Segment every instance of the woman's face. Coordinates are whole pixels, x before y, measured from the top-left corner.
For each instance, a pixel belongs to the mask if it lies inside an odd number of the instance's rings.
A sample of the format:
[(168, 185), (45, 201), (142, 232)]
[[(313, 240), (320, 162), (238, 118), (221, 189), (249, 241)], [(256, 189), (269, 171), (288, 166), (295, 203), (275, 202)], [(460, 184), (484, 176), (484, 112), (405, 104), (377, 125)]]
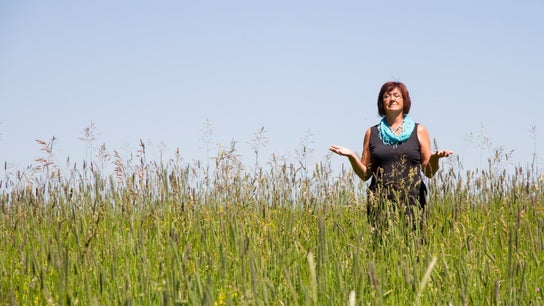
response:
[(384, 109), (386, 113), (395, 112), (399, 112), (397, 111), (403, 112), (404, 102), (404, 100), (401, 91), (397, 88), (395, 88), (390, 91), (384, 94), (383, 97), (383, 103)]

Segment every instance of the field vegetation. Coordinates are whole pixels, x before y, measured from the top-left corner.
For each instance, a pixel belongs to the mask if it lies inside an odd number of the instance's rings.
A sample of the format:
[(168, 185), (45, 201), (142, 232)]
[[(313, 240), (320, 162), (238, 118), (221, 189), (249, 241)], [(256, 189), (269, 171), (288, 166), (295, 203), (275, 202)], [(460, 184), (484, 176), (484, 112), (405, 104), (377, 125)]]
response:
[(59, 167), (53, 156), (53, 141), (41, 142), (43, 155), (30, 169), (11, 171), (7, 168), (0, 184), (0, 303), (20, 305), (187, 305), (459, 305), (544, 304), (544, 179), (534, 166), (504, 169), (508, 155), (497, 149), (482, 169), (466, 171), (454, 158), (429, 182), (430, 188), (427, 226), (422, 232), (409, 229), (393, 220), (378, 244), (365, 216), (366, 186), (348, 168), (334, 172), (328, 159), (314, 163), (306, 162), (307, 146), (300, 148), (300, 160), (293, 162), (273, 155), (261, 165), (259, 153), (263, 138), (255, 138), (255, 164), (243, 165), (234, 145), (220, 148), (209, 161), (185, 162), (179, 154), (166, 162), (148, 161), (143, 142), (131, 158), (122, 159), (116, 151), (108, 152), (104, 146), (98, 148), (90, 162)]

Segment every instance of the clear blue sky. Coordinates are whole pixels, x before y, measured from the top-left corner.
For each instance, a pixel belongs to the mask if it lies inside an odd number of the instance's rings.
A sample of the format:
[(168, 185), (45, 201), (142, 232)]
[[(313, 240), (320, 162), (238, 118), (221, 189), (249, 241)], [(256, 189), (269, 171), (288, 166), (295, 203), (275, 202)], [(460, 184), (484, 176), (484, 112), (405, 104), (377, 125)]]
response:
[[(544, 66), (544, 2), (540, 0), (499, 1), (284, 1), (16, 1), (2, 0), (0, 5), (0, 159), (12, 168), (30, 166), (42, 153), (35, 139), (57, 138), (55, 152), (57, 160), (63, 164), (67, 156), (78, 162), (86, 158), (86, 144), (79, 139), (84, 128), (94, 122), (98, 133), (94, 146), (105, 143), (108, 151), (136, 152), (140, 138), (146, 143), (150, 158), (158, 158), (160, 150), (168, 158), (179, 147), (186, 161), (207, 159), (203, 128), (208, 120), (213, 128), (210, 143), (213, 153), (218, 143), (225, 145), (237, 140), (239, 153), (249, 159), (253, 158), (249, 142), (257, 130), (264, 126), (270, 143), (261, 152), (262, 164), (274, 153), (295, 159), (301, 141), (307, 134), (314, 161), (324, 159), (331, 144), (344, 145), (360, 153), (364, 130), (379, 121), (376, 104), (379, 87), (388, 80), (400, 80), (408, 86), (413, 102), (411, 114), (415, 120), (424, 124), (442, 149), (454, 150), (467, 168), (479, 167), (495, 146), (514, 151), (510, 164), (527, 164), (536, 151), (540, 167), (544, 161), (544, 125), (541, 119), (544, 108), (542, 89)], [(471, 133), (478, 140), (489, 139), (489, 145), (468, 140)], [(334, 156), (335, 163), (349, 164), (339, 156)]]

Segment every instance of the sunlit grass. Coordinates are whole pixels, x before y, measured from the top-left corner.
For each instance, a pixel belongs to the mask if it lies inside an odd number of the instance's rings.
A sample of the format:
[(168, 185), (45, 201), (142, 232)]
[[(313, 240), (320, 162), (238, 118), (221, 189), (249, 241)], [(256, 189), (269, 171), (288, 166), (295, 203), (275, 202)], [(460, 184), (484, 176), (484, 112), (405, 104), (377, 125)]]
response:
[(497, 169), (501, 159), (490, 159), (488, 169), (464, 172), (460, 165), (448, 164), (432, 181), (427, 226), (422, 233), (408, 230), (401, 224), (394, 224), (379, 244), (375, 240), (365, 215), (365, 186), (347, 170), (334, 175), (327, 159), (310, 167), (306, 162), (290, 163), (273, 155), (264, 166), (246, 170), (237, 156), (235, 145), (219, 150), (209, 166), (199, 162), (186, 163), (178, 156), (164, 164), (147, 161), (143, 142), (134, 159), (124, 160), (114, 152), (110, 154), (103, 147), (99, 160), (81, 167), (74, 165), (63, 171), (51, 158), (52, 143), (42, 142), (45, 152), (34, 168), (7, 174), (2, 180), (0, 224), (0, 301), (4, 304), (155, 304), (262, 305), (333, 304), (435, 305), (542, 304), (544, 297), (544, 191), (541, 178), (534, 169), (516, 168), (512, 175)]

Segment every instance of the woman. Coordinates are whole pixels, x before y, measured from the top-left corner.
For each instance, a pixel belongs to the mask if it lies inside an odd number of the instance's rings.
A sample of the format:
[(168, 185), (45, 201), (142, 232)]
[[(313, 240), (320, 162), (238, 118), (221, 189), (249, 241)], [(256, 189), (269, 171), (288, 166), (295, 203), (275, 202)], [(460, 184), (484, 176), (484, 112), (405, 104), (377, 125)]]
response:
[(439, 159), (454, 154), (450, 151), (436, 151), (431, 154), (430, 139), (427, 130), (423, 125), (414, 122), (408, 115), (411, 105), (411, 101), (406, 86), (400, 82), (387, 82), (382, 87), (379, 94), (377, 103), (379, 115), (383, 117), (379, 124), (371, 127), (365, 132), (362, 157), (360, 158), (350, 149), (335, 145), (328, 148), (333, 152), (343, 156), (347, 156), (355, 172), (361, 179), (366, 180), (372, 178), (369, 190), (369, 200), (367, 206), (367, 212), (369, 220), (374, 227), (382, 228), (388, 224), (393, 216), (398, 216), (398, 211), (403, 212), (404, 216), (414, 227), (423, 220), (423, 213), (426, 203), (426, 187), (422, 179), (422, 172), (429, 178), (433, 176), (439, 168)]

